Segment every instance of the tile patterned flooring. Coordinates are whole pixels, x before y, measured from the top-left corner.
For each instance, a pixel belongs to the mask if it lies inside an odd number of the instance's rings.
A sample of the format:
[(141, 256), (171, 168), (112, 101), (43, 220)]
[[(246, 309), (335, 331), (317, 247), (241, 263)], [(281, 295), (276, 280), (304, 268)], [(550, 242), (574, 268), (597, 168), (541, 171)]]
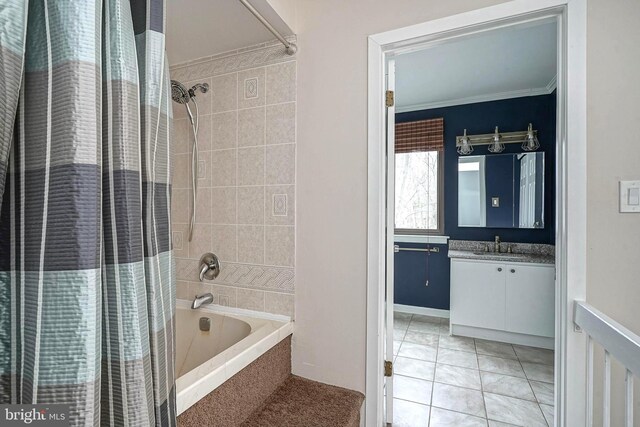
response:
[(445, 319), (396, 312), (394, 322), (394, 418), (393, 427), (458, 427), (553, 426), (554, 398), (553, 372), (554, 351), (469, 338), (449, 336), (449, 320)]

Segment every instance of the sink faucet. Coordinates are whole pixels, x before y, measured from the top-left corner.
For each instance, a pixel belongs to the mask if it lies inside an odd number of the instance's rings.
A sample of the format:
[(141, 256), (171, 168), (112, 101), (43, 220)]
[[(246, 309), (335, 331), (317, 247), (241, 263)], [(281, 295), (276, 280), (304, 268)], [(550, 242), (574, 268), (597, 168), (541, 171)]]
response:
[(500, 253), (500, 246), (501, 242), (500, 237), (496, 235), (495, 238), (494, 250), (496, 253)]
[(205, 305), (210, 304), (213, 302), (213, 295), (210, 293), (206, 293), (204, 294), (196, 297), (193, 302), (191, 308), (193, 309), (197, 309)]

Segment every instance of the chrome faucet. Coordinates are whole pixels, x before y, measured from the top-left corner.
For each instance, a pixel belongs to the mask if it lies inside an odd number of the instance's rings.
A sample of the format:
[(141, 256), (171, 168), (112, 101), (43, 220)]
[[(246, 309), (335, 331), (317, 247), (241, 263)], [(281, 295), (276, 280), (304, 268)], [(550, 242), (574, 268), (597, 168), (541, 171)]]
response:
[(495, 237), (494, 252), (499, 253), (500, 253), (501, 242), (500, 237), (496, 235)]
[(211, 304), (213, 301), (213, 295), (210, 293), (206, 293), (204, 294), (196, 297), (193, 302), (191, 308), (194, 309), (198, 309), (204, 305)]

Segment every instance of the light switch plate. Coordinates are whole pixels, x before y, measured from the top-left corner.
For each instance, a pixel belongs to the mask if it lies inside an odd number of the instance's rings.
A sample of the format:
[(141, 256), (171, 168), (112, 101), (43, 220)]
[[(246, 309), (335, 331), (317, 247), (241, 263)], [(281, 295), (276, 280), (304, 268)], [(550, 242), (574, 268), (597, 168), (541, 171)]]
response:
[(620, 181), (619, 189), (620, 207), (620, 213), (640, 213), (640, 181)]
[(500, 207), (500, 201), (499, 197), (492, 197), (492, 207), (496, 208)]

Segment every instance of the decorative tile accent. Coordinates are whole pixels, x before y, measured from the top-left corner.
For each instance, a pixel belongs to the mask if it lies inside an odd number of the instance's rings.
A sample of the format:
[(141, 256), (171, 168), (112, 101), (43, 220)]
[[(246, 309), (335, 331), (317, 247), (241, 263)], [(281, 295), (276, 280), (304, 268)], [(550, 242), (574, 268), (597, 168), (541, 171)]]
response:
[(287, 216), (287, 194), (273, 194), (273, 209), (272, 216)]
[(223, 263), (221, 267), (221, 273), (214, 282), (215, 283), (233, 286), (249, 287), (257, 289), (276, 290), (284, 292), (293, 292), (294, 288), (294, 272), (292, 268), (283, 268), (241, 264), (233, 263)]
[(182, 250), (183, 248), (183, 233), (178, 231), (173, 231), (172, 234), (173, 248), (176, 250)]
[(254, 68), (260, 66), (290, 61), (295, 57), (286, 54), (281, 44), (274, 44), (274, 45), (255, 50), (231, 55), (226, 57), (203, 59), (199, 60), (195, 63), (191, 62), (184, 64), (177, 64), (171, 67), (171, 74), (172, 78), (180, 81), (190, 81), (206, 77), (215, 76), (239, 71)]
[(251, 99), (258, 98), (258, 78), (250, 78), (244, 80), (244, 98), (247, 99)]

